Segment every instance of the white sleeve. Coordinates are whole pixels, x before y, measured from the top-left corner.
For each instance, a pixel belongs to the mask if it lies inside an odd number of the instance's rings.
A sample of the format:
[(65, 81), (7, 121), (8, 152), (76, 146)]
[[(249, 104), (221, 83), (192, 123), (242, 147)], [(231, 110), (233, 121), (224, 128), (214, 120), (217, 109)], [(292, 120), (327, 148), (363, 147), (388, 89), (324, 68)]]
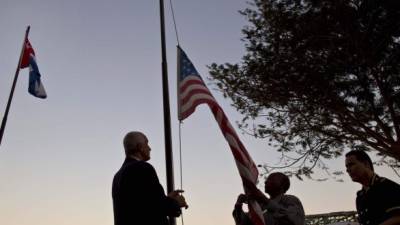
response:
[(294, 225), (304, 225), (305, 223), (305, 215), (303, 207), (300, 201), (297, 197), (289, 195), (285, 195), (283, 200), (279, 203), (271, 201), (264, 207), (272, 214), (272, 216), (277, 220), (289, 220), (290, 223)]

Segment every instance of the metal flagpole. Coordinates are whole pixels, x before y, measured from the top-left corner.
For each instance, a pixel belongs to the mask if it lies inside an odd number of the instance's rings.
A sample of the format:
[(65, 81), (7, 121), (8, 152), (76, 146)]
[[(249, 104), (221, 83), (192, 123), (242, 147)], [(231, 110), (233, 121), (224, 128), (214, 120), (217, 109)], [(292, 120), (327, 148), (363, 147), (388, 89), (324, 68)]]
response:
[[(170, 107), (169, 98), (168, 79), (167, 62), (166, 53), (165, 34), (164, 11), (164, 1), (160, 0), (160, 20), (161, 36), (162, 58), (162, 75), (163, 97), (164, 121), (164, 129), (165, 145), (166, 165), (167, 187), (167, 191), (168, 193), (174, 190), (174, 184), (173, 165), (172, 142), (171, 134)], [(170, 217), (170, 225), (175, 225), (176, 221), (174, 217)]]
[(30, 29), (30, 26), (28, 26), (26, 30), (25, 36), (24, 38), (22, 47), (18, 63), (15, 74), (11, 90), (7, 104), (4, 116), (1, 124), (0, 133), (0, 146), (1, 144), (5, 128), (7, 121), (9, 111), (13, 96), (19, 73), (21, 63), (25, 48), (26, 40), (27, 40)]

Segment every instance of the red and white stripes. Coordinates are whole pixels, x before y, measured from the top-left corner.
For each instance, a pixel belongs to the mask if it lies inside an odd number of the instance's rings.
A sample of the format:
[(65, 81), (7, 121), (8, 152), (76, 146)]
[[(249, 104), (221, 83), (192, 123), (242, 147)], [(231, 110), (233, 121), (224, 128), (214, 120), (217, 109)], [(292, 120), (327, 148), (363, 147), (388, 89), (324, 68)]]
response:
[[(235, 131), (224, 112), (217, 102), (184, 52), (178, 47), (178, 118), (182, 121), (193, 113), (198, 105), (205, 103), (209, 106), (225, 138), (229, 145), (234, 158), (245, 189), (246, 193), (257, 186), (258, 172), (257, 167), (251, 158)], [(249, 201), (249, 211), (251, 219), (255, 225), (263, 225), (265, 224), (261, 208), (256, 201)], [(182, 71), (186, 71), (186, 73), (181, 74)], [(181, 65), (183, 61), (185, 65)], [(186, 57), (183, 59), (180, 57)]]

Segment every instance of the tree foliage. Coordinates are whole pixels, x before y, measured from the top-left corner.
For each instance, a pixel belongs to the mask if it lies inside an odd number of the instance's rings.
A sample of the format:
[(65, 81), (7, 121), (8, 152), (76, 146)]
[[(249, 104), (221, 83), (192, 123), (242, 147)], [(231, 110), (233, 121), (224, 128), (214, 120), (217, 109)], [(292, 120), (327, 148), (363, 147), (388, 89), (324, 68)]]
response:
[(211, 77), (220, 90), (233, 101), (233, 106), (245, 116), (239, 126), (259, 138), (267, 138), (282, 154), (282, 166), (292, 166), (292, 172), (301, 178), (302, 175), (310, 176), (313, 168), (317, 165), (325, 169), (323, 160), (338, 157), (347, 149), (373, 150), (383, 157), (381, 161), (397, 167), (400, 156), (400, 1), (396, 0), (253, 0), (247, 9), (240, 12), (250, 22), (243, 30), (246, 52), (240, 63), (213, 64), (209, 66)]

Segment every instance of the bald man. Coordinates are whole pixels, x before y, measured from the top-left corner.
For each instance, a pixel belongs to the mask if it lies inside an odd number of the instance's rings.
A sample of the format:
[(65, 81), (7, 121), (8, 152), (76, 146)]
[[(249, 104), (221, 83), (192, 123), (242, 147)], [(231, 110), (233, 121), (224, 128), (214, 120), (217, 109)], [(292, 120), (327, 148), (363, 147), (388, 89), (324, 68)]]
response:
[(141, 132), (134, 131), (127, 133), (123, 141), (126, 158), (120, 170), (115, 174), (112, 187), (112, 193), (114, 212), (114, 225), (169, 225), (168, 221), (170, 217), (176, 217), (180, 216), (182, 207), (188, 207), (185, 198), (180, 194), (184, 191), (179, 190), (173, 191), (166, 196), (163, 188), (159, 182), (155, 169), (147, 161), (151, 158), (150, 155), (151, 148), (149, 146), (147, 137)]

